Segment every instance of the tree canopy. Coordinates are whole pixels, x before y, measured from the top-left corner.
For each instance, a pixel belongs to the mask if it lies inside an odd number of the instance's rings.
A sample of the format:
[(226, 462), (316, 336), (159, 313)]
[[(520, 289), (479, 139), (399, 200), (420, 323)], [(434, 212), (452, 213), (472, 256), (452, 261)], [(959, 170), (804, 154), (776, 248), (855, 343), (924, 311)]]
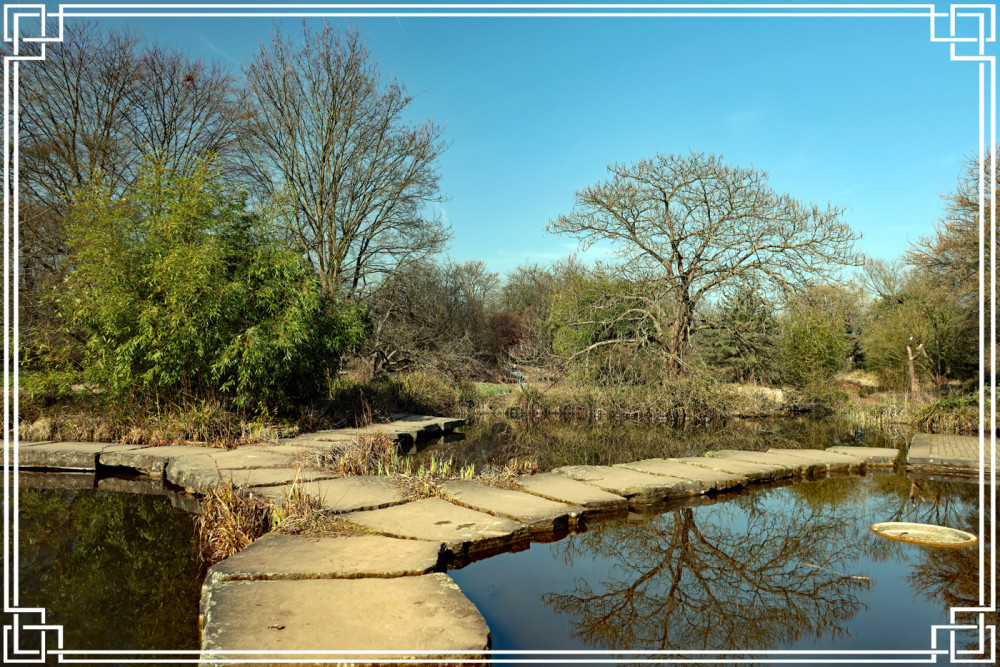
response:
[[(642, 290), (619, 297), (624, 306), (618, 316), (649, 321), (642, 333), (667, 353), (676, 372), (692, 333), (715, 324), (698, 316), (697, 307), (707, 298), (751, 283), (770, 293), (786, 293), (815, 281), (835, 281), (842, 266), (861, 263), (853, 245), (859, 237), (841, 218), (841, 209), (802, 204), (788, 195), (776, 193), (767, 183), (767, 174), (761, 170), (728, 166), (720, 156), (692, 153), (688, 155), (659, 155), (635, 163), (610, 165), (608, 179), (577, 191), (573, 210), (550, 221), (549, 231), (576, 236), (584, 249), (600, 242), (611, 242), (618, 260), (617, 269), (633, 283), (645, 285)], [(600, 340), (585, 351), (607, 343)]]

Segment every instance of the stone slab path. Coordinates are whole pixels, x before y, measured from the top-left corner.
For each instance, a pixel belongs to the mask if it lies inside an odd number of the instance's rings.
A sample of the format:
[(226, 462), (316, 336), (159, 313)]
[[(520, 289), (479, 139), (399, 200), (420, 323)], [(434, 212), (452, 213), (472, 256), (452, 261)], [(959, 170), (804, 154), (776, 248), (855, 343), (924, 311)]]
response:
[(694, 480), (698, 481), (704, 493), (722, 491), (743, 487), (747, 482), (747, 478), (668, 459), (647, 459), (631, 463), (619, 464), (615, 466), (652, 474), (668, 476), (674, 478)]
[(586, 482), (604, 490), (627, 498), (632, 502), (655, 502), (664, 498), (698, 494), (702, 493), (702, 485), (695, 480), (671, 477), (663, 475), (655, 475), (615, 466), (567, 466), (551, 471), (582, 482)]
[[(428, 575), (385, 578), (229, 581), (217, 582), (208, 587), (201, 601), (203, 658), (219, 659), (232, 650), (260, 652), (250, 655), (229, 655), (229, 659), (280, 662), (291, 659), (354, 659), (361, 663), (427, 657), (426, 651), (468, 651), (469, 658), (490, 647), (489, 629), (481, 614), (445, 573), (433, 573)], [(283, 651), (311, 651), (313, 655), (279, 653)], [(386, 652), (353, 654), (349, 652), (374, 650)]]
[(984, 472), (988, 475), (993, 468), (995, 457), (995, 441), (987, 436), (981, 449), (979, 437), (919, 433), (914, 436), (910, 444), (907, 459), (907, 469), (924, 473), (965, 476), (978, 476), (980, 469), (980, 461), (982, 456)]
[(778, 452), (752, 452), (732, 450), (713, 451), (714, 458), (725, 458), (752, 464), (761, 463), (772, 466), (781, 471), (782, 477), (793, 476), (805, 476), (814, 475), (827, 470), (826, 465), (818, 462), (808, 461), (798, 457), (789, 456)]
[(351, 522), (378, 533), (400, 538), (425, 540), (442, 543), (455, 557), (466, 557), (482, 551), (492, 551), (521, 542), (527, 541), (530, 532), (528, 527), (521, 523), (452, 504), (440, 498), (428, 498), (389, 508), (348, 514), (344, 517)]
[(585, 513), (626, 511), (629, 505), (628, 500), (622, 496), (599, 489), (592, 485), (577, 481), (562, 475), (551, 473), (543, 473), (520, 478), (517, 485), (528, 492), (541, 497), (585, 508)]
[(528, 526), (532, 532), (554, 532), (568, 529), (571, 524), (575, 526), (582, 520), (584, 511), (582, 507), (557, 502), (519, 491), (490, 487), (471, 481), (456, 480), (444, 483), (442, 487), (449, 499), (456, 504), (472, 509), (511, 519)]
[[(392, 422), (384, 424), (372, 424), (363, 430), (389, 435), (396, 440), (405, 451), (417, 442), (437, 438), (464, 425), (465, 420), (450, 418), (426, 416), (403, 413), (395, 413)], [(282, 444), (296, 446), (317, 447), (328, 447), (332, 444), (349, 444), (358, 430), (354, 427), (320, 431), (301, 435), (295, 438), (278, 440)]]
[(385, 578), (420, 575), (443, 569), (444, 544), (427, 541), (397, 539), (373, 535), (334, 537), (306, 537), (268, 533), (242, 551), (212, 566), (206, 577), (207, 587), (217, 581), (250, 580), (353, 578), (376, 577)]
[[(894, 465), (899, 453), (893, 449), (838, 447), (822, 450), (773, 449), (766, 452), (718, 451), (702, 457), (645, 460), (611, 466), (569, 466), (517, 479), (516, 489), (497, 488), (464, 479), (441, 483), (436, 497), (414, 500), (386, 477), (349, 477), (305, 467), (303, 452), (313, 448), (335, 449), (355, 434), (341, 430), (316, 433), (270, 445), (242, 447), (231, 452), (199, 446), (150, 447), (96, 443), (20, 443), (20, 466), (27, 469), (90, 471), (91, 475), (72, 473), (96, 485), (94, 472), (106, 467), (126, 467), (152, 475), (146, 485), (170, 482), (202, 493), (227, 480), (248, 487), (248, 491), (280, 506), (294, 489), (317, 499), (326, 513), (338, 514), (367, 534), (315, 537), (268, 534), (240, 553), (210, 568), (202, 598), (203, 656), (217, 658), (227, 651), (257, 650), (253, 660), (281, 660), (280, 650), (318, 651), (295, 658), (337, 659), (346, 657), (328, 651), (401, 651), (378, 654), (387, 659), (428, 658), (413, 651), (469, 651), (470, 658), (489, 646), (489, 631), (484, 619), (444, 572), (450, 562), (526, 547), (529, 540), (546, 541), (595, 514), (655, 509), (654, 503), (695, 496), (714, 502), (715, 494), (757, 483), (791, 483), (795, 478)], [(408, 415), (383, 429), (403, 446), (454, 429), (461, 421)], [(968, 443), (947, 441), (940, 444), (954, 458)], [(42, 484), (47, 474), (26, 472), (32, 483)], [(143, 484), (143, 480), (126, 480), (125, 487)], [(374, 659), (369, 655), (357, 655), (358, 663)]]
[(706, 456), (704, 457), (687, 457), (672, 459), (671, 460), (722, 472), (747, 479), (747, 483), (761, 481), (769, 481), (785, 477), (792, 476), (790, 472), (769, 464), (745, 462), (721, 457)]

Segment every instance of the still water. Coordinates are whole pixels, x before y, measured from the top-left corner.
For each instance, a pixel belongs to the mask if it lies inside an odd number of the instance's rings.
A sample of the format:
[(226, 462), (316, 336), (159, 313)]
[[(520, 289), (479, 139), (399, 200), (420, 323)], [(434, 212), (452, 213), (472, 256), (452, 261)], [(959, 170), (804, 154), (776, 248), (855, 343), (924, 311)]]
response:
[(869, 525), (882, 521), (912, 521), (952, 526), (978, 534), (978, 488), (972, 484), (919, 481), (916, 486), (903, 474), (893, 473), (857, 478), (835, 478), (700, 500), (697, 506), (679, 504), (617, 520), (592, 522), (586, 530), (550, 544), (534, 543), (528, 550), (489, 558), (449, 573), (490, 624), (494, 649), (686, 650), (929, 649), (932, 624), (947, 623), (950, 606), (976, 606), (978, 595), (978, 549), (940, 549), (890, 541), (869, 532)]
[[(47, 624), (63, 625), (64, 648), (78, 650), (199, 649), (198, 609), (202, 573), (198, 560), (192, 515), (173, 506), (167, 496), (131, 493), (90, 488), (26, 488), (22, 483), (19, 494), (19, 545), (20, 607), (45, 607)], [(55, 635), (47, 635), (47, 648), (55, 648)], [(55, 663), (56, 656), (49, 654), (49, 663)]]

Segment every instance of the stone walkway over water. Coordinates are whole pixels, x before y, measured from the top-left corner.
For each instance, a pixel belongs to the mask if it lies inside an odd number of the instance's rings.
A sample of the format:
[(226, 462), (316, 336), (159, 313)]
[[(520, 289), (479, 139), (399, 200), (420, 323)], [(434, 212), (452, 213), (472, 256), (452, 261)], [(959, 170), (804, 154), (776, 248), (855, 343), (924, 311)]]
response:
[[(280, 504), (296, 479), (303, 492), (318, 497), (327, 512), (338, 514), (367, 534), (338, 537), (313, 537), (270, 534), (208, 571), (201, 604), (203, 656), (231, 658), (263, 661), (352, 659), (362, 663), (378, 660), (475, 658), (490, 645), (489, 629), (483, 617), (445, 572), (450, 564), (526, 547), (530, 540), (552, 541), (591, 517), (656, 506), (661, 502), (733, 490), (753, 484), (864, 472), (871, 467), (891, 467), (899, 456), (896, 449), (837, 447), (826, 449), (772, 449), (767, 452), (720, 451), (701, 457), (647, 460), (611, 466), (570, 466), (518, 479), (517, 489), (497, 488), (462, 479), (441, 484), (441, 496), (411, 501), (385, 477), (345, 477), (300, 466), (304, 449), (329, 448), (343, 441), (344, 432), (324, 432), (270, 445), (245, 446), (232, 451), (193, 446), (155, 447), (93, 443), (20, 443), (20, 467), (85, 470), (122, 466), (158, 476), (193, 491), (204, 491), (225, 479), (247, 484), (250, 491)], [(395, 435), (402, 445), (455, 428), (462, 421), (410, 416), (377, 428)]]
[(914, 472), (932, 475), (978, 476), (982, 457), (984, 471), (988, 476), (992, 468), (994, 444), (988, 434), (982, 446), (978, 437), (919, 433), (912, 439), (907, 458), (907, 468)]

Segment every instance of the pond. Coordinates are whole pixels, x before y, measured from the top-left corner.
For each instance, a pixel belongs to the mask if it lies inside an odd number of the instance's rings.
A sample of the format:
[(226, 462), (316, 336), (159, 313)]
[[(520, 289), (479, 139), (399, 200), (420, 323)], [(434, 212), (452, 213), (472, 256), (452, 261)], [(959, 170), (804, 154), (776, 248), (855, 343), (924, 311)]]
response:
[[(526, 551), (496, 556), (449, 572), (485, 617), (491, 629), (494, 649), (665, 649), (899, 648), (900, 640), (926, 650), (932, 624), (947, 622), (948, 608), (973, 603), (978, 591), (978, 550), (937, 550), (884, 540), (867, 531), (870, 524), (890, 520), (938, 523), (979, 533), (975, 485), (921, 480), (916, 487), (902, 472), (766, 487), (662, 506), (618, 520), (590, 520), (587, 529), (550, 544), (533, 543)], [(173, 506), (179, 498), (149, 493), (159, 480), (96, 479), (92, 476), (40, 474), (34, 483), (78, 488), (31, 488), (33, 484), (20, 483), (20, 607), (45, 607), (47, 623), (63, 626), (65, 648), (81, 650), (199, 649), (198, 605), (203, 574), (198, 563), (192, 515)], [(463, 439), (427, 447), (418, 457), (451, 457), (463, 464), (501, 464), (513, 459), (535, 459), (542, 470), (569, 464), (610, 464), (652, 457), (697, 455), (717, 449), (823, 448), (838, 444), (902, 447), (910, 433), (866, 432), (836, 421), (803, 419), (731, 423), (721, 428), (677, 428), (631, 423), (526, 422), (493, 418), (467, 427)]]
[(932, 624), (947, 624), (949, 607), (975, 605), (978, 595), (978, 549), (931, 548), (887, 540), (869, 531), (871, 523), (893, 520), (949, 525), (978, 534), (978, 488), (971, 484), (909, 480), (902, 472), (799, 483), (669, 505), (622, 519), (592, 522), (586, 530), (550, 544), (533, 543), (528, 550), (485, 559), (449, 573), (488, 621), (495, 649), (622, 650), (928, 650)]
[[(199, 649), (198, 608), (202, 576), (194, 532), (193, 515), (172, 505), (169, 496), (111, 490), (163, 487), (157, 479), (102, 480), (96, 489), (93, 475), (64, 473), (35, 475), (23, 472), (19, 484), (19, 581), (20, 607), (45, 607), (47, 623), (63, 626), (64, 648), (78, 650)], [(43, 484), (77, 488), (29, 488)], [(48, 648), (55, 648), (53, 635), (47, 635)], [(47, 655), (52, 663), (57, 656)]]

